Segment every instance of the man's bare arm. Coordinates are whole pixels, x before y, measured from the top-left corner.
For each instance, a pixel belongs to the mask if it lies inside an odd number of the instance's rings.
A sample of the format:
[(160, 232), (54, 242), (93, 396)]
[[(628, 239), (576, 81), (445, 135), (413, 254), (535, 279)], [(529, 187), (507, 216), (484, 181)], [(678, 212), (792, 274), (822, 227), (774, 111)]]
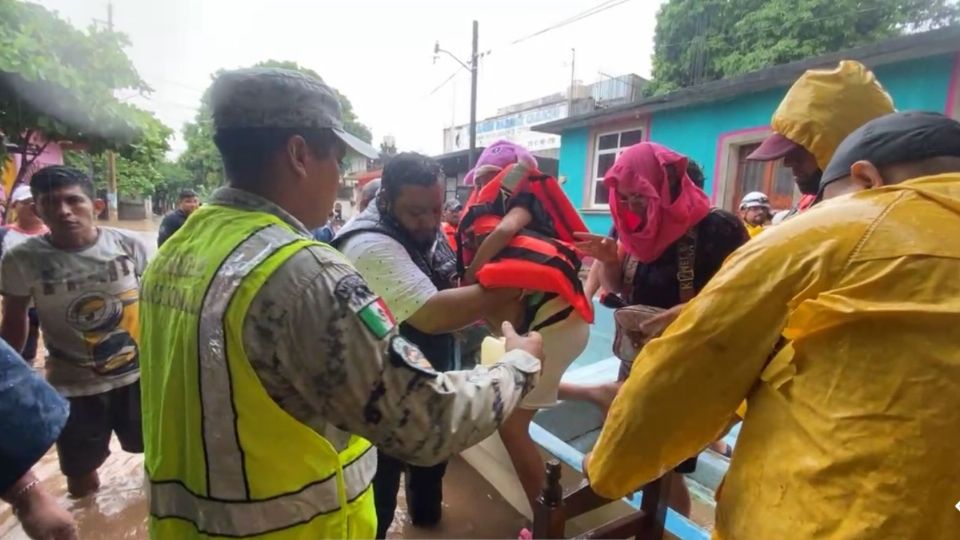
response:
[(455, 331), (474, 323), (506, 303), (514, 301), (520, 297), (522, 290), (512, 288), (486, 289), (478, 285), (455, 288), (440, 291), (432, 297), (405, 321), (420, 331), (430, 334), (441, 334)]
[(3, 317), (0, 323), (0, 336), (14, 349), (18, 352), (22, 352), (24, 346), (27, 338), (29, 325), (28, 320), (28, 311), (30, 303), (30, 297), (4, 295), (2, 303), (3, 311)]
[[(340, 430), (364, 436), (389, 455), (419, 465), (433, 465), (491, 435), (537, 381), (542, 355), (542, 339), (535, 335), (521, 337), (507, 331), (507, 355), (498, 364), (469, 371), (436, 372), (417, 347), (397, 334), (390, 317), (380, 316), (373, 325), (368, 310), (377, 307), (376, 298), (362, 278), (346, 264), (324, 264), (319, 273), (298, 290), (298, 295), (280, 318), (257, 316), (257, 325), (273, 328), (283, 345), (276, 350), (284, 378), (313, 409), (313, 416), (325, 419)], [(323, 262), (330, 257), (318, 248), (313, 250)], [(318, 329), (304, 333), (303, 328)]]

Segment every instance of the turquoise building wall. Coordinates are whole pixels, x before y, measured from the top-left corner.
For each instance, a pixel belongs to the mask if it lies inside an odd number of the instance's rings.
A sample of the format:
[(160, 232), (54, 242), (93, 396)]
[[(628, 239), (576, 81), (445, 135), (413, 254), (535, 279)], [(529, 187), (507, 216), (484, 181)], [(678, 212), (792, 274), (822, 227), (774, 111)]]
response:
[[(712, 195), (715, 190), (715, 170), (718, 157), (718, 138), (729, 132), (768, 125), (772, 114), (788, 88), (783, 88), (742, 95), (732, 99), (654, 113), (650, 120), (649, 139), (670, 147), (697, 161), (701, 166), (706, 176), (705, 190)], [(956, 55), (948, 54), (882, 66), (875, 70), (877, 77), (893, 98), (898, 110), (920, 109), (941, 112), (945, 112)], [(563, 187), (577, 208), (583, 208), (584, 184), (590, 147), (594, 143), (591, 137), (592, 132), (606, 129), (603, 123), (586, 128), (578, 128), (563, 132), (559, 157), (559, 174), (567, 178)], [(608, 212), (591, 212), (583, 212), (585, 222), (593, 232), (606, 234), (612, 224)]]

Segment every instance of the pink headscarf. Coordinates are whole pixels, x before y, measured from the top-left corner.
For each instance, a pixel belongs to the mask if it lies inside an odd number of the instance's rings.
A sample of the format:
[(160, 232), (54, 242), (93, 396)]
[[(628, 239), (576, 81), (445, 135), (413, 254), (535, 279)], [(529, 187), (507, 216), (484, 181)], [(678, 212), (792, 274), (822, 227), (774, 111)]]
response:
[(524, 163), (535, 168), (538, 166), (535, 157), (527, 150), (521, 146), (505, 140), (498, 140), (486, 148), (479, 157), (474, 168), (464, 177), (464, 185), (473, 185), (476, 171), (481, 167), (487, 165), (491, 165), (502, 169), (513, 163)]
[[(610, 208), (620, 241), (628, 252), (644, 263), (650, 263), (659, 258), (667, 248), (677, 241), (692, 227), (701, 221), (710, 212), (710, 201), (704, 192), (694, 184), (686, 173), (687, 158), (662, 145), (649, 142), (643, 142), (630, 147), (622, 153), (604, 177), (604, 184), (609, 190)], [(618, 197), (618, 188), (626, 194), (643, 196), (647, 201), (645, 221), (630, 210), (629, 205)], [(670, 186), (667, 180), (666, 165), (673, 165), (678, 173), (682, 173), (680, 192), (676, 200), (671, 202)]]

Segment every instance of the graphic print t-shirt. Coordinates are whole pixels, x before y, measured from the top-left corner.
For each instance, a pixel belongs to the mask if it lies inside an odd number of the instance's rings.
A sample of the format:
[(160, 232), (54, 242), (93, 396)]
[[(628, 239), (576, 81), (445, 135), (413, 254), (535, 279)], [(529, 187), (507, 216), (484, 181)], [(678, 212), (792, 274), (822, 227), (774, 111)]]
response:
[(0, 268), (0, 290), (8, 296), (31, 296), (38, 313), (48, 356), (46, 364), (48, 382), (65, 396), (94, 395), (133, 383), (139, 378), (138, 350), (139, 328), (139, 277), (147, 264), (147, 250), (140, 240), (129, 234), (112, 228), (101, 227), (95, 245), (76, 251), (58, 249), (51, 245), (45, 236), (31, 238), (4, 254)]

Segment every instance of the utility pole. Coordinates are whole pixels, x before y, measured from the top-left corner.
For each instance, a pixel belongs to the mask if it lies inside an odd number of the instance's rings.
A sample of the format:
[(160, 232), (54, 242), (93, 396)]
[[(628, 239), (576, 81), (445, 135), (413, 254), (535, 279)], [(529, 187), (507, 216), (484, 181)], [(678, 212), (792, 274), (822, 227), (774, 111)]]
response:
[(475, 19), (473, 23), (472, 52), (469, 63), (464, 62), (452, 53), (441, 48), (439, 42), (435, 42), (434, 53), (434, 64), (438, 57), (439, 53), (445, 53), (471, 73), (471, 101), (470, 105), (469, 146), (469, 166), (473, 167), (476, 157), (476, 115), (477, 95), (478, 73), (479, 60), (481, 56), (478, 50), (478, 23)]
[[(118, 212), (118, 199), (116, 169), (116, 156), (114, 151), (108, 149), (107, 156), (107, 210), (108, 220), (115, 220), (119, 219)], [(110, 32), (113, 33), (113, 9), (112, 2), (108, 2), (107, 7), (107, 25)]]
[(478, 21), (473, 19), (472, 28), (472, 53), (470, 67), (471, 65), (471, 94), (470, 117), (470, 139), (469, 160), (468, 165), (470, 169), (474, 166), (476, 158), (476, 132), (477, 128), (476, 123), (477, 92), (479, 56), (478, 55)]
[(571, 74), (569, 96), (569, 100), (572, 104), (575, 98), (574, 94), (576, 85), (575, 80), (575, 70), (576, 52), (575, 48), (571, 48)]

